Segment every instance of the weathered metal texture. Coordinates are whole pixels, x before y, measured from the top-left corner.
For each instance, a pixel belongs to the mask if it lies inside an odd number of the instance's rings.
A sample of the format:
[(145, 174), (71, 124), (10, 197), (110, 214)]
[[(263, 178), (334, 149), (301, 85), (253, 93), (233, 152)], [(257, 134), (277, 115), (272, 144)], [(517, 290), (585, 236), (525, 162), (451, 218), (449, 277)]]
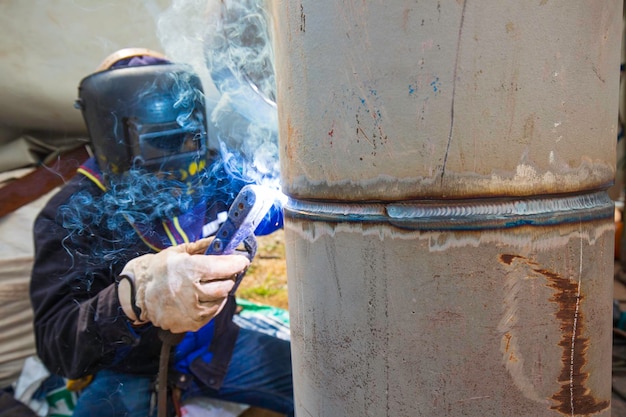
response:
[(604, 187), (612, 182), (614, 175), (622, 1), (540, 0), (529, 2), (503, 1), (412, 1), (408, 2), (315, 0), (271, 1), (275, 24), (274, 33), (282, 158), (281, 170), (283, 191), (294, 198), (353, 200), (389, 200), (428, 197), (436, 198), (495, 197), (574, 192)]
[(484, 230), (455, 226), (455, 220), (441, 225), (442, 230), (431, 230), (414, 219), (395, 220), (392, 226), (375, 215), (365, 221), (376, 209), (341, 214), (326, 207), (293, 202), (286, 212), (286, 241), (295, 393), (298, 416), (392, 416), (396, 417), (437, 416), (499, 417), (504, 416), (610, 416), (612, 307), (613, 205), (606, 201), (593, 208), (584, 208), (554, 222), (539, 215), (511, 217)]
[(613, 204), (605, 192), (614, 176), (622, 1), (593, 2), (578, 0), (416, 2), (365, 2), (329, 0), (276, 1), (272, 2), (283, 191), (289, 196), (285, 220), (296, 408), (297, 416), (361, 417), (366, 416), (610, 416), (613, 247)]

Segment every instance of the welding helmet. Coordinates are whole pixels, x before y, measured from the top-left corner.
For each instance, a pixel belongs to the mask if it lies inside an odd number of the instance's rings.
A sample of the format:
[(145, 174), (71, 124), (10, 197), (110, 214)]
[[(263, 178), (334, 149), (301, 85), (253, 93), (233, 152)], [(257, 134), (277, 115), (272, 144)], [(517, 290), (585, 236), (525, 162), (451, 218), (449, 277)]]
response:
[(142, 169), (163, 178), (178, 180), (189, 183), (201, 174), (207, 163), (207, 132), (204, 95), (200, 79), (188, 66), (169, 62), (161, 55), (148, 50), (133, 49), (116, 52), (105, 60), (98, 71), (86, 77), (80, 82), (77, 106), (81, 111), (89, 134), (96, 159), (106, 181), (108, 177), (123, 174), (132, 169)]

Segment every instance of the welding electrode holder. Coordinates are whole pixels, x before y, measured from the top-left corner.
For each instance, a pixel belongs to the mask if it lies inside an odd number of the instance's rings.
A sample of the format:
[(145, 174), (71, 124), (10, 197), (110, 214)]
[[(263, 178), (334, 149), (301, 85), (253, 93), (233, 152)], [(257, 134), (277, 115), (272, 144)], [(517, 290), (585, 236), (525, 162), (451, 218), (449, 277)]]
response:
[(272, 200), (262, 198), (257, 186), (249, 185), (243, 187), (239, 192), (232, 204), (227, 216), (226, 220), (220, 227), (216, 233), (214, 239), (207, 249), (206, 254), (211, 255), (217, 255), (234, 253), (241, 242), (243, 242), (250, 236), (254, 236), (254, 232), (271, 207)]

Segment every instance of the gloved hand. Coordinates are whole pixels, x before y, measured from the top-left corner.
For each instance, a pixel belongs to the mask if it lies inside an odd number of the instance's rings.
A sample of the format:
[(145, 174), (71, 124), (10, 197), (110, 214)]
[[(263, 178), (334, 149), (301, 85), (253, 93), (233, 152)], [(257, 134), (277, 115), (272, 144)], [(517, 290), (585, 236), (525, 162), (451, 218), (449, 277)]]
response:
[(235, 284), (235, 277), (249, 265), (249, 261), (244, 255), (225, 255), (213, 256), (204, 254), (212, 239), (207, 237), (196, 242), (170, 247), (156, 254), (145, 254), (129, 261), (123, 269), (118, 282), (118, 297), (124, 313), (137, 325), (150, 322), (155, 326), (176, 333), (198, 330), (219, 313), (225, 304), (228, 294)]

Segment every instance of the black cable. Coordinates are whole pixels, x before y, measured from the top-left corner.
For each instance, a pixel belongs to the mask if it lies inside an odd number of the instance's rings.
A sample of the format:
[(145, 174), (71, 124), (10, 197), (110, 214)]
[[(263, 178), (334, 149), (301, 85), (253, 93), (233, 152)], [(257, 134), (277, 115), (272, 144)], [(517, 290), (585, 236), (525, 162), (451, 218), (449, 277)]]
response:
[(184, 336), (184, 333), (176, 334), (160, 329), (159, 332), (159, 337), (162, 341), (159, 364), (159, 370), (157, 382), (157, 417), (167, 417), (168, 379), (168, 373), (171, 348), (179, 343)]

